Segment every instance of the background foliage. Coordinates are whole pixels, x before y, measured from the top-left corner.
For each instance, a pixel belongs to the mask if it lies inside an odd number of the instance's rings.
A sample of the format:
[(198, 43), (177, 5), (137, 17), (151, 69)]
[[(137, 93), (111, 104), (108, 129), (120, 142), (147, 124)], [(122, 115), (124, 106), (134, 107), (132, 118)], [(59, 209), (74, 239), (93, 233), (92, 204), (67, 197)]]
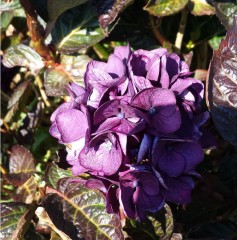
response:
[[(1, 180), (2, 198), (1, 239), (140, 239), (237, 239), (237, 96), (237, 16), (237, 1), (173, 0), (122, 0), (81, 0), (65, 1), (41, 0), (37, 1), (29, 0), (1, 0), (1, 71), (2, 75), (1, 86), (1, 136), (2, 140), (1, 151)], [(197, 181), (192, 202), (186, 206), (168, 205), (157, 214), (150, 215), (145, 223), (127, 219), (121, 222), (116, 215), (106, 213), (104, 196), (98, 191), (94, 191), (81, 184), (88, 176), (76, 181), (66, 163), (60, 162), (59, 157), (65, 153), (49, 134), (50, 115), (58, 105), (67, 99), (64, 85), (70, 82), (82, 83), (86, 64), (92, 59), (106, 60), (115, 47), (129, 43), (133, 49), (141, 48), (150, 50), (162, 46), (168, 48), (170, 52), (176, 52), (189, 64), (196, 78), (201, 80), (206, 85), (207, 93), (206, 98), (212, 117), (205, 126), (209, 131), (205, 138), (216, 142), (216, 148), (205, 150), (205, 159), (198, 169), (202, 176), (201, 180)], [(207, 108), (204, 101), (203, 106)]]

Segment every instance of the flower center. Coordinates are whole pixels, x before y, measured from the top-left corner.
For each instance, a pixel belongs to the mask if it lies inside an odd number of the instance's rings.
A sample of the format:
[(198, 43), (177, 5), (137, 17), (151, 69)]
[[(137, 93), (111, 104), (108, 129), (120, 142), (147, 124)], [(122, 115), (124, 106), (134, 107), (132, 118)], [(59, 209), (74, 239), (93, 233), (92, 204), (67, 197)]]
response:
[(156, 112), (155, 108), (153, 107), (152, 106), (149, 110), (149, 114), (154, 115)]
[(117, 114), (117, 116), (120, 120), (121, 119), (125, 118), (125, 113), (120, 112), (120, 113)]
[(135, 188), (139, 186), (139, 182), (136, 180), (134, 181), (133, 182), (133, 187)]

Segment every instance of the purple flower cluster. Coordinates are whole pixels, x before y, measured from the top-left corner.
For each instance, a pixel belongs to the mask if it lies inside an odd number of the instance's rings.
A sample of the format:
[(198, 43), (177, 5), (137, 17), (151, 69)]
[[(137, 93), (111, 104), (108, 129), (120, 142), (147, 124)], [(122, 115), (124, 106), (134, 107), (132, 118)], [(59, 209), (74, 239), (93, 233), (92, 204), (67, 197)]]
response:
[(208, 117), (207, 113), (201, 111), (200, 105), (203, 98), (203, 83), (191, 77), (188, 65), (175, 54), (168, 53), (166, 49), (162, 48), (151, 51), (141, 50), (131, 51), (129, 46), (115, 48), (114, 53), (110, 55), (107, 63), (96, 61), (92, 61), (88, 64), (84, 79), (85, 88), (72, 82), (68, 88), (72, 101), (61, 104), (51, 117), (52, 125), (50, 129), (51, 135), (67, 146), (67, 161), (72, 167), (73, 174), (78, 175), (85, 172), (90, 173), (91, 179), (82, 181), (86, 186), (98, 189), (106, 194), (107, 206), (107, 212), (118, 212), (122, 210), (127, 217), (132, 218), (145, 219), (147, 212), (156, 212), (164, 206), (165, 201), (171, 201), (178, 204), (184, 204), (189, 202), (194, 184), (192, 177), (197, 174), (194, 168), (203, 160), (203, 151), (199, 141), (202, 134), (199, 129)]

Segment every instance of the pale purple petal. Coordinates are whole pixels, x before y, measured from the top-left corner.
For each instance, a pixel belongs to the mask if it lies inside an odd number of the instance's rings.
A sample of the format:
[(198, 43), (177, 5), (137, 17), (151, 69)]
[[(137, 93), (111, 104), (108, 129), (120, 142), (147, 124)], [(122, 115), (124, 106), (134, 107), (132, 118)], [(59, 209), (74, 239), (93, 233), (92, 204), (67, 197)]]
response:
[(93, 171), (104, 173), (106, 175), (111, 175), (115, 173), (116, 173), (120, 166), (122, 161), (122, 153), (121, 148), (118, 141), (114, 135), (110, 133), (106, 135), (104, 135), (96, 136), (95, 138), (91, 140), (90, 144), (89, 149), (83, 149), (80, 154), (79, 157), (80, 162), (82, 166)]
[(106, 68), (106, 72), (108, 73), (114, 78), (125, 76), (126, 72), (126, 67), (122, 60), (120, 58), (113, 54), (112, 53), (109, 57)]
[(70, 143), (78, 140), (81, 138), (85, 137), (85, 134), (88, 127), (87, 119), (84, 114), (80, 111), (75, 109), (70, 109), (59, 113), (56, 117), (56, 123), (59, 131), (61, 135), (61, 138), (62, 142), (66, 143)]

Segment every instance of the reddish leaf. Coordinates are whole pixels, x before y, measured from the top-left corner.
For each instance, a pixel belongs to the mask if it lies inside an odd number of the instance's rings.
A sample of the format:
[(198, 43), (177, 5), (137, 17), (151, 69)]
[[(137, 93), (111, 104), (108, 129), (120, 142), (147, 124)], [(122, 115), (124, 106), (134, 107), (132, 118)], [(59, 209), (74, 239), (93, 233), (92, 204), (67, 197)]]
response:
[(228, 141), (237, 147), (237, 79), (237, 16), (236, 16), (233, 24), (227, 33), (226, 37), (221, 43), (218, 50), (214, 52), (213, 58), (209, 67), (208, 77), (208, 81), (207, 96), (209, 108), (215, 124), (218, 130), (223, 137)]
[(19, 186), (26, 182), (35, 171), (35, 165), (33, 157), (31, 153), (25, 147), (18, 145), (16, 145), (12, 147), (12, 152), (10, 157), (9, 166), (9, 173), (5, 174), (5, 178), (12, 184), (16, 186)]

